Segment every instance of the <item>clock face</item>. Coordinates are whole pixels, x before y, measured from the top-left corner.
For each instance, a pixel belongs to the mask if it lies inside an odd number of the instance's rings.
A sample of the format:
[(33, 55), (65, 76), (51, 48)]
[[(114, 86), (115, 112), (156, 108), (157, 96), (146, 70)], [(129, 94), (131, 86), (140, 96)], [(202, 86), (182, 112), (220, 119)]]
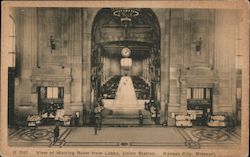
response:
[(129, 57), (131, 53), (131, 50), (130, 49), (125, 47), (125, 48), (122, 49), (121, 53), (123, 57)]

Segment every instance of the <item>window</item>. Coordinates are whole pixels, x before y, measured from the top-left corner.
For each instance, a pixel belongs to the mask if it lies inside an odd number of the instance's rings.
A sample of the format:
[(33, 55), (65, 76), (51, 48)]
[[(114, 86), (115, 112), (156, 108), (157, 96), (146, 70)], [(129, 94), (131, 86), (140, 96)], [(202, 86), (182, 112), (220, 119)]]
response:
[(191, 99), (191, 88), (187, 88), (187, 99)]
[(211, 94), (212, 88), (187, 88), (187, 99), (211, 99)]
[(15, 24), (14, 19), (11, 15), (10, 18), (10, 32), (9, 36), (10, 48), (8, 53), (11, 60), (11, 63), (10, 67), (15, 67), (15, 61), (16, 57), (15, 59), (16, 45), (16, 35)]
[(57, 99), (58, 97), (58, 87), (47, 87), (47, 98), (50, 99)]
[(241, 99), (241, 88), (237, 88), (236, 91), (236, 97), (237, 99)]
[(59, 99), (64, 97), (64, 88), (62, 87), (40, 87), (40, 98), (43, 99)]

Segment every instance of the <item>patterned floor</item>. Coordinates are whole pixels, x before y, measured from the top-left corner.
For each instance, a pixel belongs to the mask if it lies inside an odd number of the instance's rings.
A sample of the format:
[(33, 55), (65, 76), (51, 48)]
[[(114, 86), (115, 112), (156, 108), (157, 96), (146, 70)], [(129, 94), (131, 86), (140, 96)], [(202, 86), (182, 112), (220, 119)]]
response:
[(184, 128), (178, 129), (179, 133), (185, 138), (186, 142), (186, 146), (190, 148), (204, 148), (211, 147), (218, 148), (227, 147), (227, 148), (231, 146), (234, 147), (240, 144), (240, 129), (232, 128), (231, 129), (225, 128), (206, 128), (198, 127), (196, 128)]
[[(128, 127), (118, 128), (114, 128), (108, 127), (103, 129), (95, 136), (93, 128), (86, 128), (80, 132), (78, 128), (72, 130), (71, 134), (67, 137), (66, 141), (65, 146), (73, 147), (84, 146), (104, 146), (108, 147), (112, 146), (121, 147), (163, 147), (174, 148), (179, 147), (185, 148), (184, 144), (185, 140), (182, 137), (176, 130), (176, 128), (149, 128), (143, 127), (145, 128), (134, 127), (130, 128)], [(78, 138), (81, 137), (81, 139)]]
[(59, 139), (55, 144), (53, 141), (53, 127), (39, 127), (37, 128), (29, 128), (9, 129), (9, 146), (21, 146), (50, 147), (150, 147), (179, 148), (188, 148), (192, 149), (207, 148), (233, 148), (240, 144), (240, 128), (235, 128), (231, 129), (223, 128), (196, 127), (188, 128), (178, 128), (172, 127), (164, 128), (160, 127), (150, 128), (135, 128), (137, 127), (129, 128), (104, 128), (95, 135), (93, 128), (87, 127), (60, 127), (60, 134)]
[(48, 147), (56, 145), (60, 145), (65, 137), (70, 133), (70, 129), (66, 128), (62, 128), (60, 129), (61, 135), (60, 134), (59, 139), (55, 144), (53, 141), (53, 128), (46, 127), (42, 127), (40, 128), (20, 128), (13, 131), (13, 129), (9, 129), (12, 131), (9, 131), (9, 146), (48, 146)]

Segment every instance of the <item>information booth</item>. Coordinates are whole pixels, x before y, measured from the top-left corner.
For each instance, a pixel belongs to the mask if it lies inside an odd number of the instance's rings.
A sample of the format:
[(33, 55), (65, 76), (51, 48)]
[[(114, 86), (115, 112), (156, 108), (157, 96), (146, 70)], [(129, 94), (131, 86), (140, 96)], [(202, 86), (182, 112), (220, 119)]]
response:
[(38, 105), (38, 114), (42, 116), (44, 123), (49, 124), (54, 124), (54, 120), (59, 120), (64, 114), (64, 106), (63, 102), (64, 96), (64, 88), (62, 87), (39, 87), (38, 90), (39, 90)]
[(207, 120), (207, 116), (212, 114), (212, 88), (188, 88), (187, 95), (187, 113), (191, 115), (193, 118), (193, 125), (206, 125)]

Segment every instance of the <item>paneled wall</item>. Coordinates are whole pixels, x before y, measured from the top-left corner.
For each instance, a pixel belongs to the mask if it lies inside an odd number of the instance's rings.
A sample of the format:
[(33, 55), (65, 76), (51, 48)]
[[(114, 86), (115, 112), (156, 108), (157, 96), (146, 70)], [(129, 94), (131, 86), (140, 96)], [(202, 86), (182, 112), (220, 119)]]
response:
[(21, 68), (26, 69), (28, 69), (36, 66), (37, 58), (37, 35), (38, 31), (36, 25), (37, 27), (37, 9), (21, 9), (17, 10), (17, 17), (18, 15), (17, 22), (19, 25), (19, 22), (21, 27), (18, 27), (17, 30), (18, 34), (17, 35), (19, 40), (22, 40), (22, 43), (19, 43), (18, 46), (18, 50), (20, 54), (20, 62)]
[(37, 9), (24, 8), (20, 9), (14, 9), (14, 17), (16, 24), (16, 56), (17, 76), (18, 76), (15, 80), (15, 113), (20, 120), (22, 119), (17, 115), (22, 115), (24, 118), (28, 114), (36, 113), (37, 109), (37, 105), (33, 102), (37, 100), (37, 96), (33, 90), (32, 91), (31, 74), (32, 68), (37, 67), (37, 60), (38, 56), (37, 49), (37, 40), (38, 42), (37, 35), (38, 31), (37, 26)]
[[(169, 69), (170, 79), (169, 83), (170, 89), (168, 109), (169, 115), (171, 112), (180, 113), (185, 113), (187, 108), (186, 93), (186, 87), (204, 86), (205, 87), (213, 83), (213, 70), (211, 75), (212, 62), (214, 50), (213, 46), (214, 38), (213, 40), (214, 30), (214, 10), (208, 10), (204, 9), (200, 10), (186, 9), (171, 9), (170, 14), (171, 18), (169, 22), (170, 24), (170, 65)], [(197, 46), (200, 46), (200, 50), (197, 52)]]
[[(213, 98), (213, 113), (226, 113), (231, 114), (235, 112), (235, 82), (236, 84), (235, 75), (235, 59), (238, 27), (238, 12), (231, 10), (210, 10), (174, 9), (170, 11), (171, 16), (170, 25), (170, 69), (170, 91), (168, 109), (169, 115), (173, 112), (181, 113), (185, 113), (187, 104), (186, 97), (186, 88), (191, 87), (208, 87), (213, 88), (214, 95)], [(196, 52), (196, 45), (201, 37), (201, 49), (199, 53)]]
[(215, 87), (214, 100), (214, 110), (217, 112), (225, 112), (234, 113), (236, 108), (236, 72), (235, 68), (236, 60), (236, 54), (238, 54), (236, 44), (239, 39), (238, 34), (239, 20), (240, 20), (239, 16), (239, 12), (235, 10), (216, 10), (215, 22), (215, 26), (214, 51), (214, 67), (217, 71)]
[[(69, 114), (73, 109), (82, 111), (83, 93), (82, 88), (79, 88), (79, 85), (82, 85), (82, 80), (87, 78), (88, 75), (82, 78), (83, 53), (83, 36), (82, 32), (83, 26), (82, 22), (83, 18), (82, 9), (54, 8), (55, 9), (42, 8), (23, 8), (21, 9), (15, 9), (16, 14), (17, 26), (17, 64), (19, 75), (16, 81), (16, 91), (15, 95), (16, 103), (16, 112), (24, 117), (28, 114), (37, 113), (37, 97), (36, 86), (39, 84), (37, 79), (41, 78), (31, 71), (41, 71), (47, 80), (52, 77), (42, 69), (70, 69), (70, 75), (72, 78), (70, 84), (70, 90), (66, 90), (65, 94), (65, 98), (67, 102)], [(66, 79), (64, 74), (62, 73), (57, 80), (49, 80), (52, 84), (60, 79)], [(51, 50), (51, 37), (54, 41), (55, 45), (55, 49)], [(30, 78), (31, 76), (36, 78), (32, 82)], [(72, 107), (69, 107), (70, 103)]]

